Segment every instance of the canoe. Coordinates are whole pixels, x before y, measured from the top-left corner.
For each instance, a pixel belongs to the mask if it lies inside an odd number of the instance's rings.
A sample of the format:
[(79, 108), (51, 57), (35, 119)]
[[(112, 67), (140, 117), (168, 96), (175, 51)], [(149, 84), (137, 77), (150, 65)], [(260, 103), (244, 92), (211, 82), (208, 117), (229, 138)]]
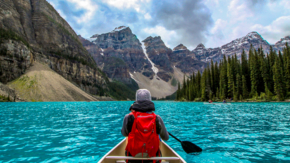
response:
[(162, 163), (186, 163), (186, 161), (180, 156), (169, 146), (164, 142), (162, 141), (160, 141), (160, 145), (159, 145), (162, 155), (162, 157), (156, 157), (142, 158), (138, 158), (130, 156), (125, 156), (125, 148), (127, 143), (127, 139), (125, 137), (123, 140), (112, 149), (104, 156), (102, 158), (98, 163), (126, 163), (125, 161), (126, 159), (137, 160), (162, 160)]

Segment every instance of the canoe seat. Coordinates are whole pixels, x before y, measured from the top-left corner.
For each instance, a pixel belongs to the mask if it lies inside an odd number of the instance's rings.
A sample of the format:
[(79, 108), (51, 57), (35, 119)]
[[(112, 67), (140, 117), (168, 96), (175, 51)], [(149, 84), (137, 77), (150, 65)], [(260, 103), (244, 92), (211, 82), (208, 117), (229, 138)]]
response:
[(116, 163), (126, 163), (126, 161), (124, 160), (117, 160)]
[(126, 159), (131, 160), (180, 160), (180, 158), (176, 157), (154, 157), (144, 158), (140, 158), (129, 156), (107, 156), (106, 159), (110, 159), (121, 160), (119, 159), (124, 160), (128, 160)]
[[(117, 160), (116, 163), (126, 163), (126, 161), (124, 160)], [(163, 161), (160, 163), (170, 163), (167, 161), (161, 160)]]

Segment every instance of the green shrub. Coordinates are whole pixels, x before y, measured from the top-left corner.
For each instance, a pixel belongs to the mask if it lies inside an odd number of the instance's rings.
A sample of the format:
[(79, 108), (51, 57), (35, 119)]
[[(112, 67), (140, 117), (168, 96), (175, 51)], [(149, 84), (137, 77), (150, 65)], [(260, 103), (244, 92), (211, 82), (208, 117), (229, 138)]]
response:
[(11, 102), (12, 101), (8, 95), (8, 97), (0, 95), (0, 102)]
[(201, 102), (202, 101), (201, 98), (195, 98), (194, 101), (197, 102)]

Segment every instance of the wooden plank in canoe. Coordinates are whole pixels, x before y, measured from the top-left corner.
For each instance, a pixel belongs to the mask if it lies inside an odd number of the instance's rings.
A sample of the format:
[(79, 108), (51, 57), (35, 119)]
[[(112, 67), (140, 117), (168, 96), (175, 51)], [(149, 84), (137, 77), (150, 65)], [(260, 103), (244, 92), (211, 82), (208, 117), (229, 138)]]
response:
[[(115, 163), (118, 161), (124, 160), (128, 157), (125, 156), (125, 150), (127, 142), (127, 139), (125, 138), (106, 154), (98, 163)], [(164, 142), (162, 141), (160, 141), (160, 149), (162, 153), (162, 161), (165, 161), (171, 163), (186, 163), (186, 161), (181, 158), (177, 153)], [(160, 160), (160, 157), (152, 157), (149, 159), (156, 159)], [(139, 160), (141, 159), (139, 158), (138, 158)]]

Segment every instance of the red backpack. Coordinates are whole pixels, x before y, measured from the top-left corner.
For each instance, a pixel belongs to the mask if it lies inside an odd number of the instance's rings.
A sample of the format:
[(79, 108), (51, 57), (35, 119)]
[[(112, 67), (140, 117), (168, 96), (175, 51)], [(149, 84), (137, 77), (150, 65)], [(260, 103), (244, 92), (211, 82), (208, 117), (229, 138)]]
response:
[(159, 137), (156, 131), (156, 116), (157, 115), (152, 112), (151, 114), (147, 113), (139, 112), (132, 112), (134, 113), (129, 113), (134, 115), (134, 122), (131, 131), (128, 136), (128, 143), (126, 147), (127, 154), (129, 151), (131, 155), (134, 156), (139, 153), (142, 153), (142, 157), (144, 152), (145, 153), (147, 153), (149, 157), (155, 157), (159, 149)]

